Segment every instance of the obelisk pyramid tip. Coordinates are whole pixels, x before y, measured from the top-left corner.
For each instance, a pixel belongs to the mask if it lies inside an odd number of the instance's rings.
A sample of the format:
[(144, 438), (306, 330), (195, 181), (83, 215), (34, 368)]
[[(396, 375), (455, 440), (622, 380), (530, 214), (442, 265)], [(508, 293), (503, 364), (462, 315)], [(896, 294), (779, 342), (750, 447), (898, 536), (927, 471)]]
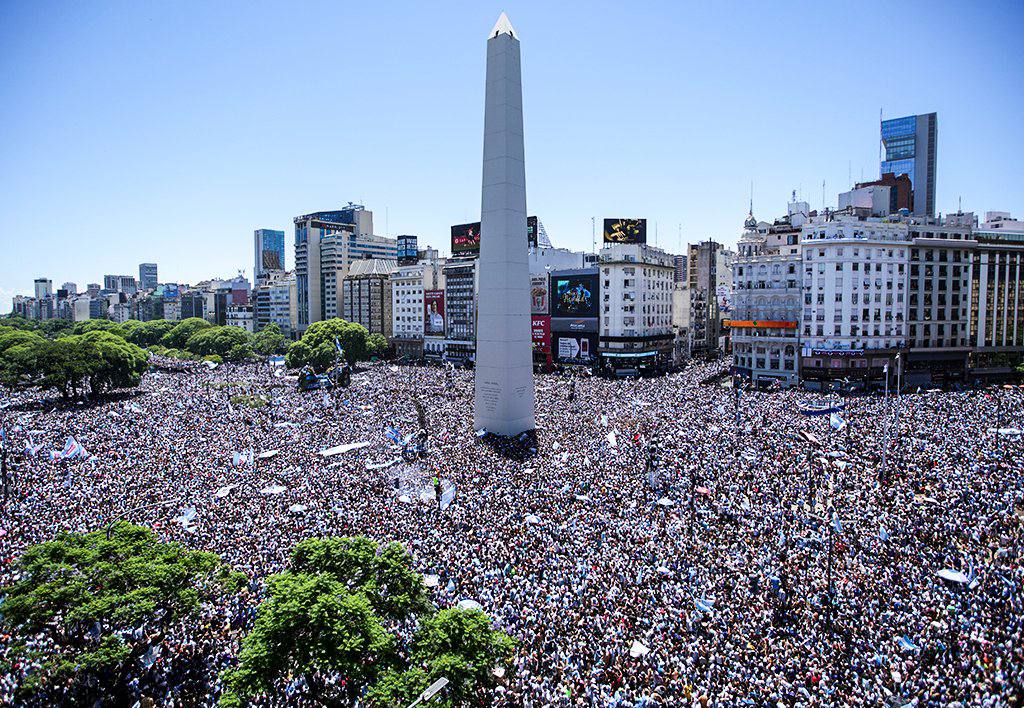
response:
[(502, 34), (507, 34), (514, 38), (518, 38), (505, 12), (502, 12), (491, 32), (488, 39), (496, 37)]

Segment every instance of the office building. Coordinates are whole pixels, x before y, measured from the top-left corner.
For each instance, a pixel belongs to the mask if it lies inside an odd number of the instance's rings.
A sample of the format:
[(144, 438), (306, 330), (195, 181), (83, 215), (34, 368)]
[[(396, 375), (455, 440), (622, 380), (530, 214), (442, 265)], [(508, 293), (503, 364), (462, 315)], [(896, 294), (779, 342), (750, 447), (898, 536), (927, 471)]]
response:
[(690, 319), (690, 346), (692, 356), (716, 356), (721, 350), (720, 338), (722, 334), (721, 320), (724, 315), (723, 310), (731, 306), (732, 278), (732, 265), (736, 254), (713, 240), (688, 245), (687, 262), (688, 275), (687, 284), (690, 295), (691, 314)]
[(889, 173), (897, 176), (904, 173), (909, 177), (913, 190), (913, 215), (918, 216), (935, 216), (936, 155), (937, 123), (936, 113), (929, 113), (881, 121), (881, 137), (884, 153), (880, 168), (880, 176)]
[(674, 277), (674, 283), (687, 283), (688, 279), (687, 256), (685, 255), (673, 255)]
[(138, 285), (134, 276), (120, 275), (104, 275), (103, 290), (109, 293), (123, 293), (127, 295), (134, 295), (138, 290)]
[(442, 269), (444, 280), (444, 289), (443, 293), (445, 337), (444, 344), (444, 359), (460, 365), (475, 361), (476, 331), (477, 258), (455, 258), (447, 260)]
[(158, 267), (156, 263), (143, 263), (139, 265), (139, 274), (138, 285), (139, 289), (145, 292), (151, 291), (156, 289), (158, 285)]
[(34, 284), (35, 300), (41, 300), (53, 297), (52, 280), (45, 278), (36, 278)]
[(72, 282), (65, 282), (60, 288), (66, 292), (68, 297), (72, 297), (78, 295), (77, 284)]
[(285, 235), (284, 231), (268, 229), (256, 229), (254, 233), (254, 265), (253, 276), (254, 282), (258, 282), (269, 273), (283, 273), (285, 269)]
[(392, 336), (392, 299), (390, 275), (397, 266), (397, 259), (373, 259), (354, 260), (342, 282), (342, 301), (344, 305), (342, 316), (346, 321), (362, 324), (371, 334), (380, 334), (390, 340)]
[(291, 292), (294, 285), (294, 273), (268, 272), (264, 273), (257, 285), (252, 289), (253, 323), (254, 328), (257, 332), (272, 323), (277, 324), (284, 336), (290, 338), (293, 332), (291, 318)]
[(370, 258), (397, 259), (398, 249), (396, 240), (373, 235), (372, 213), (361, 206), (351, 204), (342, 210), (308, 214), (295, 218), (295, 264), (298, 330), (300, 334), (313, 322), (339, 317), (344, 307), (341, 297), (343, 279), (354, 261)]

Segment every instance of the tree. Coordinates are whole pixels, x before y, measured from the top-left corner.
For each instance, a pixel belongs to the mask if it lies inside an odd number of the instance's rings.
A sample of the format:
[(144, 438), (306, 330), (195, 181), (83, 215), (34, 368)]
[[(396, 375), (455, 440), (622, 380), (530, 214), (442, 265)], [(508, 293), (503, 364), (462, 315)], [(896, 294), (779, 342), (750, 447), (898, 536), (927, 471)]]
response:
[(368, 330), (360, 324), (354, 323), (338, 318), (313, 323), (309, 326), (302, 338), (311, 348), (315, 348), (321, 344), (326, 343), (334, 346), (336, 339), (345, 352), (345, 356), (350, 363), (365, 359), (367, 350)]
[(177, 323), (168, 320), (160, 319), (142, 323), (141, 327), (129, 334), (126, 338), (133, 343), (142, 347), (146, 347), (160, 343), (163, 337), (175, 327)]
[(371, 356), (383, 357), (387, 353), (388, 347), (388, 343), (385, 337), (379, 333), (374, 333), (369, 336), (367, 340), (367, 347), (368, 355)]
[[(412, 569), (412, 560), (407, 550), (395, 542), (382, 547), (366, 537), (343, 538), (309, 539), (295, 546), (288, 570), (268, 580), (267, 597), (258, 609), (255, 627), (243, 642), (238, 664), (222, 676), (228, 689), (221, 700), (221, 706), (242, 706), (243, 700), (280, 692), (280, 681), (301, 677), (311, 689), (311, 699), (325, 705), (349, 705), (364, 692), (367, 705), (379, 708), (408, 704), (438, 676), (449, 677), (460, 700), (475, 698), (480, 688), (493, 685), (493, 667), (509, 661), (514, 644), (509, 637), (493, 629), (484, 613), (445, 610), (435, 617), (421, 576)], [(410, 648), (399, 638), (398, 629), (409, 627), (409, 622), (420, 625)]]
[(312, 351), (308, 344), (300, 340), (293, 343), (289, 348), (286, 355), (285, 360), (287, 367), (293, 369), (301, 368), (307, 365), (311, 356)]
[[(252, 336), (243, 329), (235, 326), (209, 326), (201, 328), (186, 341), (185, 348), (192, 353), (201, 356), (215, 354), (232, 361), (230, 354), (235, 347), (242, 346), (247, 347), (247, 353), (252, 354), (249, 345)], [(245, 358), (245, 350), (237, 353)]]
[(261, 355), (268, 356), (281, 353), (285, 351), (285, 338), (280, 329), (278, 324), (273, 322), (266, 325), (258, 332), (253, 335), (253, 349)]
[(193, 317), (181, 321), (163, 336), (160, 343), (169, 348), (174, 349), (180, 349), (184, 348), (187, 341), (200, 330), (212, 327), (212, 325), (204, 319)]
[(40, 322), (39, 327), (39, 331), (49, 338), (54, 338), (70, 334), (74, 325), (72, 321), (65, 319), (56, 318)]
[(505, 634), (492, 629), (487, 615), (480, 611), (448, 608), (424, 620), (414, 639), (413, 659), (425, 666), (429, 680), (433, 681), (443, 676), (449, 679), (449, 694), (457, 704), (469, 700), (482, 688), (493, 687), (496, 679), (492, 671), (497, 665), (510, 663), (515, 642)]
[(83, 336), (85, 345), (79, 352), (81, 356), (88, 357), (92, 364), (88, 371), (88, 379), (91, 395), (97, 396), (110, 389), (133, 387), (138, 385), (147, 367), (148, 356), (142, 349), (108, 332), (92, 332)]
[[(224, 591), (239, 587), (245, 576), (232, 572), (213, 554), (188, 550), (178, 544), (158, 542), (151, 530), (122, 522), (114, 525), (109, 539), (106, 530), (83, 533), (60, 532), (54, 540), (29, 547), (14, 563), (16, 581), (1, 590), (4, 596), (2, 621), (12, 634), (13, 651), (41, 664), (21, 688), (24, 695), (46, 702), (48, 686), (59, 684), (62, 698), (83, 706), (108, 698), (116, 704), (129, 705), (133, 702), (129, 671), (148, 648), (146, 636), (131, 631), (144, 623), (148, 631), (165, 632), (187, 617), (196, 615), (201, 602), (212, 600)], [(49, 647), (44, 655), (32, 647), (39, 644), (38, 635), (45, 635)]]
[(78, 335), (85, 334), (90, 332), (99, 331), (109, 332), (119, 336), (123, 336), (124, 331), (121, 325), (110, 320), (104, 319), (90, 319), (81, 321), (75, 323), (72, 329), (72, 335)]

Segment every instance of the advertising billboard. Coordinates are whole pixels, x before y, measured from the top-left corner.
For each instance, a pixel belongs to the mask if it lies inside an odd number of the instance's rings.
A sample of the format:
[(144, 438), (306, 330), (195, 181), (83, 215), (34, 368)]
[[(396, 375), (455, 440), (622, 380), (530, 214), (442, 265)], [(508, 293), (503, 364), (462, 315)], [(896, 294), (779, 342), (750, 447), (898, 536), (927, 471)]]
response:
[(424, 333), (428, 336), (435, 336), (444, 335), (445, 331), (444, 310), (444, 290), (428, 290), (424, 292)]
[(454, 255), (472, 253), (479, 253), (480, 243), (480, 235), (481, 225), (479, 221), (474, 223), (455, 225), (451, 226), (451, 253)]
[(547, 276), (531, 276), (531, 313), (536, 314), (548, 314), (548, 290), (549, 286)]
[(554, 333), (552, 337), (552, 345), (554, 357), (557, 362), (564, 364), (571, 364), (584, 365), (591, 364), (595, 361), (597, 354), (598, 336), (593, 334)]
[(531, 315), (531, 329), (533, 350), (537, 352), (549, 353), (551, 346), (551, 324), (550, 317), (546, 315), (535, 315)]
[(263, 270), (284, 270), (284, 266), (281, 260), (282, 254), (280, 251), (274, 250), (267, 250), (265, 249), (261, 251), (261, 265)]
[(552, 316), (563, 318), (596, 318), (598, 314), (598, 295), (599, 281), (597, 273), (585, 273), (573, 274), (552, 274), (550, 290), (550, 308)]
[(646, 219), (623, 219), (603, 219), (603, 243), (646, 244)]
[(418, 262), (418, 238), (414, 235), (401, 235), (397, 237), (397, 263), (399, 266), (414, 265)]

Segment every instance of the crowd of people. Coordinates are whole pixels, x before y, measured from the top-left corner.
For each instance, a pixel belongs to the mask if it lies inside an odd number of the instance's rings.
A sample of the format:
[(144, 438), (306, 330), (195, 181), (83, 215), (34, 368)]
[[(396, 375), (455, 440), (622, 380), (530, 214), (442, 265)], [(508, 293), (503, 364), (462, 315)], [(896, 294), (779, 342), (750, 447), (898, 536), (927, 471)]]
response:
[[(58, 407), (35, 392), (7, 391), (2, 418), (9, 445), (22, 447), (25, 437), (56, 450), (72, 435), (93, 457), (51, 461), (45, 454), (26, 456), (12, 473), (14, 490), (0, 518), (0, 583), (11, 582), (10, 564), (27, 545), (52, 538), (58, 530), (91, 531), (119, 519), (154, 527), (160, 538), (214, 553), (251, 578), (250, 588), (153, 641), (155, 649), (134, 670), (139, 692), (159, 705), (215, 705), (221, 689), (217, 673), (232, 664), (260, 600), (262, 579), (285, 568), (291, 547), (308, 536), (359, 535), (406, 544), (420, 573), (437, 577), (432, 597), (439, 608), (472, 599), (519, 643), (513, 665), (486, 701), (492, 706), (1005, 706), (1024, 700), (1021, 437), (1024, 388), (834, 397), (800, 390), (740, 393), (713, 378), (722, 365), (700, 364), (664, 377), (624, 381), (537, 375), (535, 455), (512, 455), (473, 430), (473, 373), (379, 364), (355, 374), (350, 388), (302, 393), (265, 364), (150, 372), (130, 396), (87, 406)], [(9, 705), (34, 664), (9, 658), (10, 636), (2, 636), (0, 702)], [(428, 438), (423, 458), (403, 461), (397, 437), (417, 433), (425, 417)], [(306, 687), (292, 683), (270, 703), (301, 705)], [(443, 510), (435, 499), (434, 477), (456, 496)], [(238, 395), (264, 396), (270, 406), (230, 405)], [(802, 414), (812, 405), (843, 407), (835, 416)], [(323, 457), (324, 449), (363, 442), (370, 444)], [(185, 508), (196, 510), (191, 522), (175, 522)], [(60, 704), (60, 686), (49, 697)]]

